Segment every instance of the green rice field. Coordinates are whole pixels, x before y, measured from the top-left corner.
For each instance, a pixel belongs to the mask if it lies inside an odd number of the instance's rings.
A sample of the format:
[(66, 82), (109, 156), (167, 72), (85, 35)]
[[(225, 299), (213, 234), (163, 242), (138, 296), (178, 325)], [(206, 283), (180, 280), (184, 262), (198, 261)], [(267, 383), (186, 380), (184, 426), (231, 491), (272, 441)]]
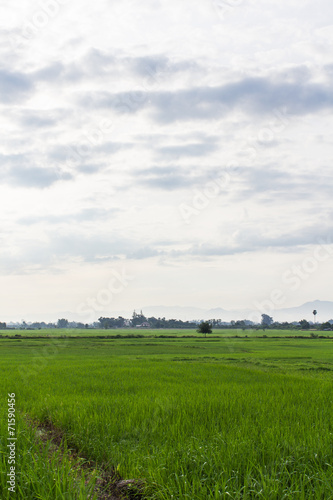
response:
[[(206, 338), (191, 331), (84, 331), (61, 332), (52, 330), (33, 332), (3, 332), (0, 341), (1, 396), (0, 443), (1, 460), (0, 499), (79, 499), (134, 498), (167, 500), (174, 499), (272, 499), (333, 499), (333, 338), (310, 338), (310, 333), (296, 332), (308, 338), (293, 338), (295, 331), (240, 332), (237, 339), (230, 330), (216, 331)], [(7, 394), (15, 394), (15, 493), (8, 490), (8, 455)], [(104, 474), (136, 481), (123, 493), (108, 493)], [(60, 437), (55, 444), (46, 433), (50, 429)], [(326, 337), (328, 332), (316, 332)], [(14, 338), (18, 333), (25, 338)]]
[[(56, 328), (54, 329), (26, 330), (0, 330), (0, 336), (5, 337), (16, 337), (18, 336), (31, 337), (94, 337), (98, 336), (105, 337), (133, 336), (162, 337), (160, 338), (173, 336), (186, 337), (194, 336), (202, 338), (202, 334), (198, 333), (195, 329), (161, 329), (139, 328), (125, 328), (103, 329), (69, 329), (71, 328), (61, 329)], [(208, 336), (211, 337), (219, 336), (228, 337), (233, 337), (237, 336), (246, 337), (261, 337), (265, 335), (269, 337), (291, 336), (308, 337), (311, 332), (297, 329), (293, 330), (266, 329), (265, 331), (256, 329), (247, 328), (246, 330), (240, 329), (224, 329), (214, 329), (214, 333)], [(326, 336), (331, 332), (316, 332), (314, 333)]]

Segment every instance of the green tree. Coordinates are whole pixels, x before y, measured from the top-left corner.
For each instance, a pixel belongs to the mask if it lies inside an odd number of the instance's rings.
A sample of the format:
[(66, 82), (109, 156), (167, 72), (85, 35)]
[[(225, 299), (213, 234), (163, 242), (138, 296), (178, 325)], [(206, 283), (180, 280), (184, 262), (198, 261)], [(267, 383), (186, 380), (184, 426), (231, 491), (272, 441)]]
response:
[(59, 328), (66, 328), (68, 327), (68, 323), (69, 323), (67, 319), (61, 318), (63, 319), (58, 319), (57, 326)]
[(207, 333), (212, 333), (212, 326), (210, 322), (206, 321), (207, 322), (202, 322), (199, 326), (197, 330), (198, 334), (199, 333), (205, 334), (205, 338)]
[(310, 325), (308, 321), (304, 319), (299, 322), (300, 324), (302, 329), (305, 330), (309, 329)]
[(266, 314), (262, 314), (261, 317), (262, 317), (261, 324), (263, 327), (267, 327), (271, 325), (273, 322), (273, 318)]
[(143, 323), (147, 321), (147, 319), (144, 315), (141, 309), (140, 313), (136, 313), (136, 311), (134, 310), (131, 321), (133, 326), (141, 325)]

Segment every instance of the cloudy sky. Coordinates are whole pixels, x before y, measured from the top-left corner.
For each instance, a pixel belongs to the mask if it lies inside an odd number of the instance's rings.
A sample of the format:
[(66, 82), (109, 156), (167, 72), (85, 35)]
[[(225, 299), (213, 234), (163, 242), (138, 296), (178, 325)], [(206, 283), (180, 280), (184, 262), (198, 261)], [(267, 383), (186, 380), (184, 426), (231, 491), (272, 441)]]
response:
[(0, 9), (2, 24), (0, 37), (1, 173), (0, 319), (5, 321), (25, 319), (57, 319), (64, 311), (83, 321), (156, 305), (260, 309), (265, 300), (275, 307), (291, 307), (313, 299), (332, 300), (330, 274), (333, 269), (332, 147), (333, 69), (333, 6), (332, 1), (282, 0), (142, 0), (44, 0), (1, 1)]

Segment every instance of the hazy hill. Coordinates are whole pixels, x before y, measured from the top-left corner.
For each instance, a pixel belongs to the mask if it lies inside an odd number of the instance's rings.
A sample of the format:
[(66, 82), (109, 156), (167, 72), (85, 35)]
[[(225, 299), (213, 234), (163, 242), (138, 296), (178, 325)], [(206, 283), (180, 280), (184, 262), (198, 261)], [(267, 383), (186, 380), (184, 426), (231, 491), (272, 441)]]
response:
[(143, 312), (146, 316), (165, 317), (168, 319), (173, 318), (185, 320), (198, 319), (205, 319), (219, 318), (223, 321), (227, 321), (252, 318), (253, 312), (260, 313), (267, 313), (272, 316), (274, 320), (281, 321), (298, 321), (302, 319), (313, 320), (312, 310), (316, 309), (318, 313), (316, 319), (319, 322), (323, 322), (333, 318), (333, 301), (328, 301), (315, 300), (296, 307), (278, 309), (271, 311), (257, 311), (253, 309), (247, 309), (227, 310), (223, 308), (216, 308), (208, 309), (192, 307), (170, 306), (151, 306), (143, 307)]

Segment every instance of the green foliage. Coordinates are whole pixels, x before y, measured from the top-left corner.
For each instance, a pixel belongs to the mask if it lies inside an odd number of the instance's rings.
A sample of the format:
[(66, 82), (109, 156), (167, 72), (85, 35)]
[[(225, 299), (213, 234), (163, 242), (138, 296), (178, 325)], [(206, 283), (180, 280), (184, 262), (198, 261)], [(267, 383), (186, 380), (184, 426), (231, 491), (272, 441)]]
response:
[(15, 494), (8, 490), (7, 477), (8, 466), (5, 437), (7, 435), (6, 416), (2, 410), (0, 424), (1, 435), (0, 448), (1, 452), (0, 457), (0, 494), (2, 500), (10, 500), (14, 498), (22, 500), (42, 500), (46, 499), (63, 500), (87, 500), (85, 499), (97, 500), (97, 496), (93, 492), (96, 481), (96, 474), (89, 479), (80, 468), (78, 460), (73, 458), (68, 451), (61, 452), (50, 442), (42, 443), (36, 436), (36, 430), (27, 423), (19, 412), (16, 417), (17, 437), (15, 472), (16, 480)]
[(261, 317), (262, 315), (261, 325), (265, 327), (266, 327), (270, 326), (273, 322), (273, 318), (266, 314), (262, 314)]
[(299, 322), (300, 324), (302, 329), (306, 330), (310, 328), (310, 325), (308, 321), (304, 319)]
[(58, 319), (57, 324), (57, 328), (67, 328), (69, 323), (69, 321), (67, 319), (63, 318), (62, 319)]
[(212, 326), (210, 322), (206, 321), (207, 322), (202, 322), (199, 326), (197, 330), (198, 333), (205, 334), (205, 337), (208, 332), (208, 334), (212, 333)]
[[(68, 445), (79, 449), (87, 458), (115, 466), (123, 478), (145, 479), (147, 486), (147, 498), (158, 500), (185, 499), (269, 498), (275, 500), (291, 498), (312, 500), (332, 497), (332, 472), (333, 454), (331, 435), (333, 427), (332, 386), (333, 360), (332, 339), (269, 338), (264, 339), (212, 337), (206, 340), (201, 338), (127, 338), (111, 339), (89, 338), (82, 339), (68, 338), (52, 343), (52, 339), (0, 339), (0, 381), (3, 398), (9, 392), (16, 392), (19, 418), (18, 460), (22, 474), (18, 482), (22, 499), (89, 499), (88, 487), (67, 456), (62, 459), (41, 449), (32, 432), (25, 426), (22, 416), (27, 413), (33, 418), (50, 421), (64, 432)], [(2, 472), (7, 470), (5, 414), (2, 409), (0, 441)], [(0, 485), (0, 498), (7, 500), (3, 474)]]

